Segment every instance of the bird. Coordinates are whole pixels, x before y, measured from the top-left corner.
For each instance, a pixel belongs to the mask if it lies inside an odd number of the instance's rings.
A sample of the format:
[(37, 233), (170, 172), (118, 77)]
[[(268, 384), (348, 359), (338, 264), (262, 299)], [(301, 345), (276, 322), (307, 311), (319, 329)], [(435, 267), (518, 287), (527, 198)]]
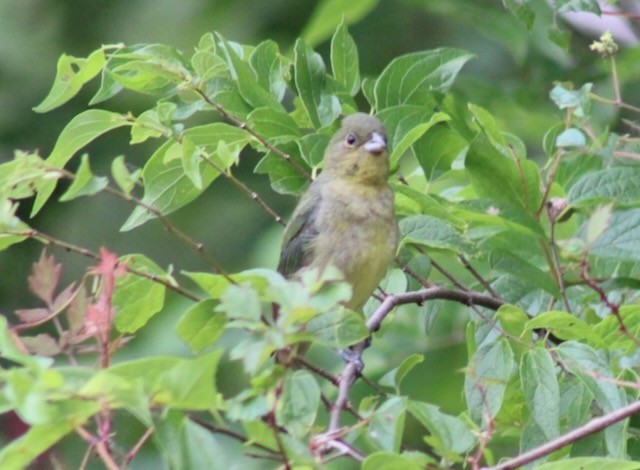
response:
[(352, 289), (352, 296), (343, 306), (356, 311), (364, 305), (384, 276), (396, 252), (399, 238), (399, 231), (394, 209), (394, 193), (388, 182), (390, 167), (387, 145), (387, 138), (383, 123), (375, 116), (359, 112), (347, 116), (342, 120), (341, 127), (334, 135), (327, 146), (323, 159), (323, 170), (302, 195), (284, 231), (278, 271), (289, 279), (305, 269), (315, 268), (321, 271), (330, 266), (337, 268)]

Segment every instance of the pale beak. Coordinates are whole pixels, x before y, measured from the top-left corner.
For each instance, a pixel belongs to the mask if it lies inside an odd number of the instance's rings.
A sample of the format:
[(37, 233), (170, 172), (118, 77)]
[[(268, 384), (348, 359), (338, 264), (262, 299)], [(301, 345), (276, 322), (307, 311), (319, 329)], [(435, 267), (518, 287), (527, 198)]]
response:
[(376, 132), (372, 132), (370, 139), (364, 143), (363, 147), (368, 153), (378, 154), (382, 152), (386, 149), (386, 142), (384, 137), (380, 134)]

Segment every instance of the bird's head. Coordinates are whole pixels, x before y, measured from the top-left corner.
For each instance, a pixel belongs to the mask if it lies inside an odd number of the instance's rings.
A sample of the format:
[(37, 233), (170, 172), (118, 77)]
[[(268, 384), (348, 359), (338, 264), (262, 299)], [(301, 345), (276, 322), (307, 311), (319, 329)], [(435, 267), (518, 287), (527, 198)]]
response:
[(327, 148), (324, 160), (324, 171), (335, 177), (351, 179), (356, 182), (368, 184), (383, 184), (387, 179), (389, 172), (389, 160), (387, 150), (387, 138), (383, 124), (378, 118), (364, 113), (355, 113), (344, 118), (340, 130), (334, 135)]

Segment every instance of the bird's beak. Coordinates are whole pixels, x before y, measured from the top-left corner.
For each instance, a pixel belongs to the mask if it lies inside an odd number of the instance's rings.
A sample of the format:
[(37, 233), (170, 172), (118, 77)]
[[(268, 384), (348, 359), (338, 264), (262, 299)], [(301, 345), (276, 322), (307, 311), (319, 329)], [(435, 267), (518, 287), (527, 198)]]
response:
[(363, 147), (368, 153), (378, 154), (382, 152), (386, 149), (386, 142), (384, 137), (380, 134), (374, 131), (368, 141), (366, 141)]

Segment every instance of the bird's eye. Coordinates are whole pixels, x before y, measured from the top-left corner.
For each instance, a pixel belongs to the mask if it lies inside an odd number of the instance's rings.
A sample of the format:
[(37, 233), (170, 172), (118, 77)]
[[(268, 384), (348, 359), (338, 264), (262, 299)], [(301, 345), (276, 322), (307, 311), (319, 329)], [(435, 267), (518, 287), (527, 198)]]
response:
[(355, 135), (353, 134), (348, 134), (346, 138), (346, 141), (347, 145), (352, 146), (356, 143), (357, 139)]

